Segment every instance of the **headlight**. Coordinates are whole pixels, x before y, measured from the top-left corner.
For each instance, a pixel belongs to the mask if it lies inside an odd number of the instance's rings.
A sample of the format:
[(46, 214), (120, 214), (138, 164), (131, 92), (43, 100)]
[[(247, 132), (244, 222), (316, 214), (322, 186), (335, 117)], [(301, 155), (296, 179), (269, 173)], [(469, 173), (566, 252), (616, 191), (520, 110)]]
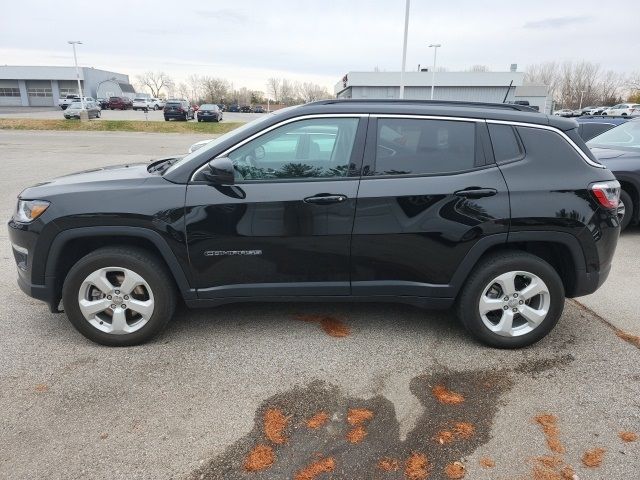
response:
[(43, 214), (50, 204), (50, 202), (39, 200), (19, 200), (15, 217), (15, 220), (22, 223), (28, 223), (34, 220)]

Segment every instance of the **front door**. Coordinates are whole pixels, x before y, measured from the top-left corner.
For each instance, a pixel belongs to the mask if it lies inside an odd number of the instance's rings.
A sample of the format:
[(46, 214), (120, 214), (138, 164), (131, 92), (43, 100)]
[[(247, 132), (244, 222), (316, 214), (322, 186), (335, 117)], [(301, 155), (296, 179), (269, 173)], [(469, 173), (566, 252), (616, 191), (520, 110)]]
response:
[(381, 117), (369, 120), (369, 129), (352, 242), (352, 294), (357, 295), (393, 294), (403, 296), (449, 297), (454, 289), (450, 285), (456, 270), (472, 247), (487, 236), (496, 235), (494, 239), (505, 239), (509, 224), (509, 199), (506, 184), (492, 157), (485, 121), (392, 116)]
[(288, 120), (256, 137), (241, 143), (226, 154), (233, 162), (236, 172), (236, 181), (234, 186), (215, 186), (197, 182), (188, 185), (186, 201), (187, 238), (191, 265), (196, 279), (200, 298), (288, 295), (348, 295), (350, 291), (349, 254), (367, 118), (338, 116)]

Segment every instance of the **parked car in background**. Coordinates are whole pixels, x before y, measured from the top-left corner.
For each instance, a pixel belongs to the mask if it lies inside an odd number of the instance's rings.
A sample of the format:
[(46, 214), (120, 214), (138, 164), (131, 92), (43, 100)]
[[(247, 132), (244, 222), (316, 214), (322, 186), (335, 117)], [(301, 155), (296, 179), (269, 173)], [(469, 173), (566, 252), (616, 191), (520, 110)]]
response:
[[(79, 95), (75, 95), (71, 94), (73, 95), (66, 95), (65, 97), (58, 100), (58, 105), (64, 110), (70, 105), (74, 102), (79, 101), (80, 101), (80, 97)], [(95, 100), (91, 97), (84, 97), (84, 101), (87, 102), (95, 102)]]
[(205, 121), (213, 121), (217, 122), (222, 121), (223, 116), (222, 112), (216, 104), (202, 104), (197, 112), (197, 118), (198, 122)]
[(170, 320), (180, 297), (191, 307), (255, 301), (398, 301), (429, 308), (455, 308), (459, 320), (478, 341), (497, 348), (521, 348), (544, 338), (561, 318), (565, 299), (595, 292), (608, 277), (620, 230), (617, 215), (620, 185), (610, 171), (597, 162), (577, 134), (573, 121), (529, 111), (518, 105), (327, 100), (263, 115), (186, 156), (166, 158), (155, 162), (93, 169), (23, 189), (8, 228), (21, 290), (45, 302), (57, 313), (61, 302), (72, 325), (89, 340), (114, 347), (140, 344), (158, 335)]
[(553, 115), (564, 117), (572, 117), (573, 115), (573, 110), (569, 109), (560, 109), (562, 110), (557, 110), (553, 112)]
[(165, 105), (165, 101), (163, 99), (155, 98), (151, 98), (150, 101), (152, 106), (154, 110), (159, 110), (163, 109)]
[(174, 120), (183, 120), (187, 121), (195, 118), (195, 113), (192, 107), (188, 101), (176, 99), (172, 99), (167, 101), (165, 105), (164, 112), (164, 117), (165, 121)]
[(640, 115), (640, 105), (636, 105), (631, 111), (631, 112), (629, 116), (634, 117), (639, 117)]
[(231, 104), (233, 105), (229, 105), (227, 109), (230, 112), (240, 112), (240, 106), (236, 104)]
[(245, 113), (251, 113), (252, 111), (252, 109), (250, 105), (244, 105), (240, 107), (240, 112)]
[(103, 98), (98, 98), (96, 102), (101, 108), (102, 110), (110, 108), (109, 107), (109, 99)]
[(142, 110), (147, 111), (151, 109), (153, 109), (153, 105), (151, 101), (151, 99), (147, 98), (140, 97), (138, 98), (134, 98), (134, 99), (132, 103), (132, 108), (134, 111), (138, 110)]
[(265, 113), (265, 110), (262, 105), (258, 105), (254, 107), (253, 110), (254, 113)]
[(586, 115), (575, 119), (578, 123), (578, 133), (585, 142), (597, 136), (606, 131), (630, 120), (632, 117), (620, 117), (594, 116)]
[(640, 108), (640, 104), (626, 103), (622, 103), (609, 108), (601, 113), (604, 115), (613, 115), (626, 116), (631, 115), (634, 110)]
[(116, 109), (123, 110), (129, 109), (133, 107), (133, 104), (131, 99), (127, 97), (122, 97), (114, 96), (109, 98), (108, 109), (112, 110)]
[[(66, 119), (79, 118), (81, 113), (83, 109), (83, 102), (77, 101), (70, 104), (65, 110), (63, 115)], [(84, 108), (87, 112), (88, 118), (100, 118), (101, 114), (101, 110), (95, 101), (88, 101), (84, 103)]]
[(610, 107), (604, 106), (601, 106), (597, 107), (591, 107), (584, 113), (587, 115), (599, 115), (605, 110)]
[(220, 108), (220, 110), (223, 112), (227, 110), (226, 105), (221, 103), (216, 105)]
[(625, 122), (589, 140), (587, 144), (594, 156), (614, 174), (620, 183), (621, 187), (620, 200), (618, 208), (618, 214), (622, 230), (630, 224), (637, 224), (640, 220), (640, 119), (634, 119)]

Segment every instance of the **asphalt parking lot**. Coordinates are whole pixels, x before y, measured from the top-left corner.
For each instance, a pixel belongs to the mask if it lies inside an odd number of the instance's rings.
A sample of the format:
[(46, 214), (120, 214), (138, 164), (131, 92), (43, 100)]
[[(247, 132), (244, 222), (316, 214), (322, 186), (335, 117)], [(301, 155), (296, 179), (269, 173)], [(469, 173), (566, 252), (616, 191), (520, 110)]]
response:
[[(50, 314), (46, 306), (23, 295), (15, 283), (15, 267), (5, 231), (1, 231), (0, 290), (4, 299), (0, 313), (0, 478), (23, 479), (158, 479), (162, 478), (225, 479), (387, 479), (454, 478), (463, 467), (468, 479), (632, 479), (640, 472), (640, 440), (623, 442), (621, 432), (640, 432), (640, 348), (620, 338), (610, 324), (639, 335), (640, 287), (633, 268), (640, 245), (640, 228), (624, 232), (609, 282), (601, 292), (580, 300), (598, 313), (569, 301), (559, 325), (546, 339), (529, 348), (516, 351), (492, 350), (476, 344), (448, 312), (428, 312), (400, 305), (261, 304), (237, 305), (192, 311), (181, 308), (165, 333), (152, 343), (135, 348), (113, 349), (92, 344), (75, 331), (63, 315)], [(208, 136), (106, 132), (48, 132), (0, 131), (0, 151), (3, 173), (0, 177), (0, 213), (8, 220), (23, 187), (78, 170), (110, 164), (141, 161), (186, 151), (190, 144)], [(271, 454), (272, 468), (248, 473), (246, 467), (258, 464)]]
[[(58, 107), (0, 107), (0, 118), (5, 118), (48, 119), (64, 119), (63, 110)], [(163, 110), (145, 112), (140, 110), (136, 111), (132, 110), (107, 110), (101, 111), (101, 118), (91, 120), (129, 120), (152, 121), (164, 121)], [(223, 121), (245, 123), (266, 114), (255, 113), (223, 112)]]

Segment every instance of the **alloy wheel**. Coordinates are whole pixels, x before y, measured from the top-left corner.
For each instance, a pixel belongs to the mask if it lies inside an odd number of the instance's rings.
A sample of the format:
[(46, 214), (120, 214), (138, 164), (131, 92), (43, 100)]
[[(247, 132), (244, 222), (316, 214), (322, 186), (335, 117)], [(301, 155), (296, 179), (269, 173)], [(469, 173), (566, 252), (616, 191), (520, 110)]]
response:
[(507, 337), (514, 337), (524, 335), (536, 329), (545, 319), (550, 310), (551, 298), (548, 287), (540, 277), (529, 272), (521, 271), (511, 271), (500, 275), (491, 280), (483, 290), (479, 302), (479, 311), (482, 321), (487, 328), (496, 334)]
[(154, 308), (154, 297), (150, 286), (143, 277), (131, 270), (120, 267), (106, 267), (95, 271), (88, 275), (81, 284), (78, 295), (79, 308), (85, 319), (95, 328), (103, 332), (116, 335), (130, 334), (141, 329), (149, 320), (153, 314)]

